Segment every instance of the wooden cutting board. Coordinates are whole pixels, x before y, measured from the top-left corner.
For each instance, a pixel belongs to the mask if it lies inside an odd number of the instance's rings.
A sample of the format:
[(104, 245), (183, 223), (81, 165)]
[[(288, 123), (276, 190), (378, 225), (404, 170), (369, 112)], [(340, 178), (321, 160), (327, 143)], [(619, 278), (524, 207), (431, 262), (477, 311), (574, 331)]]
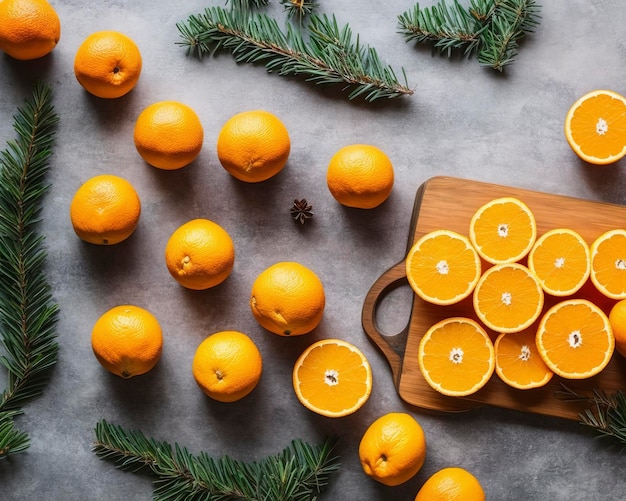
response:
[[(429, 327), (443, 318), (454, 316), (467, 316), (475, 319), (470, 298), (452, 306), (438, 306), (427, 303), (414, 294), (408, 324), (402, 332), (391, 335), (381, 332), (377, 325), (376, 310), (382, 299), (394, 288), (407, 284), (404, 259), (380, 275), (367, 293), (362, 312), (362, 326), (367, 336), (381, 351), (390, 365), (394, 384), (401, 398), (407, 403), (426, 409), (454, 412), (466, 411), (481, 405), (490, 405), (577, 420), (579, 412), (589, 407), (589, 403), (568, 401), (556, 397), (556, 393), (562, 390), (562, 383), (582, 394), (592, 395), (594, 388), (610, 392), (626, 388), (626, 359), (615, 353), (608, 366), (597, 376), (584, 380), (566, 380), (556, 376), (543, 388), (524, 390), (515, 389), (503, 383), (495, 373), (485, 387), (469, 397), (450, 397), (439, 394), (427, 384), (418, 367), (417, 356), (420, 339)], [(434, 177), (425, 182), (418, 190), (415, 201), (406, 252), (424, 234), (437, 229), (450, 229), (467, 236), (471, 217), (478, 208), (490, 200), (505, 196), (517, 197), (529, 206), (536, 218), (538, 236), (550, 229), (561, 227), (575, 229), (590, 244), (605, 231), (624, 226), (626, 222), (626, 207), (480, 182), (449, 177)], [(589, 281), (575, 297), (584, 297), (594, 302), (608, 314), (615, 301), (603, 297)], [(546, 294), (546, 308), (565, 298), (552, 298)]]

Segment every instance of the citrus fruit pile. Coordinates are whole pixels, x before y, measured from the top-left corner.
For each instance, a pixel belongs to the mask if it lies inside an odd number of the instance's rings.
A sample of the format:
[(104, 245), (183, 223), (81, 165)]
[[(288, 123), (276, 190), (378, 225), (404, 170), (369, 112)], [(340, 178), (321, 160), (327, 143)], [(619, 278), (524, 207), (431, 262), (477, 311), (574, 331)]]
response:
[[(413, 244), (406, 257), (406, 274), (410, 285), (418, 296), (429, 303), (443, 307), (467, 300), (467, 317), (451, 316), (431, 326), (421, 338), (418, 351), (418, 366), (427, 383), (438, 392), (450, 396), (468, 396), (481, 389), (495, 373), (507, 384), (518, 389), (529, 389), (544, 386), (555, 374), (565, 379), (584, 379), (599, 374), (609, 363), (616, 345), (614, 326), (621, 326), (626, 333), (626, 230), (616, 229), (601, 234), (590, 245), (572, 228), (553, 228), (538, 236), (535, 215), (524, 202), (514, 197), (503, 197), (491, 200), (475, 210), (469, 224), (467, 236), (444, 229), (427, 232)], [(580, 297), (588, 280), (606, 298), (625, 301), (619, 309), (615, 304), (612, 323), (605, 311), (588, 298)]]

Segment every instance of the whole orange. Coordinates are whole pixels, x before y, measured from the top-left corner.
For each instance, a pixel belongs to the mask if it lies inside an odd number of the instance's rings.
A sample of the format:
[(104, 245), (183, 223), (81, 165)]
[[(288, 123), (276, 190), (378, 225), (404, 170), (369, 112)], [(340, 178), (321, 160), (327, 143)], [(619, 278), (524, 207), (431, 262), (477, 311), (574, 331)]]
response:
[(418, 473), (424, 464), (426, 453), (426, 442), (423, 429), (415, 419), (407, 413), (392, 412), (384, 415), (375, 420), (366, 430), (359, 445), (359, 457), (364, 472), (371, 478), (387, 486), (397, 486), (407, 481)]
[(457, 467), (448, 467), (440, 470), (427, 479), (417, 494), (414, 501), (485, 501), (485, 496), (484, 491), (477, 478), (465, 469)]
[(168, 270), (174, 279), (185, 288), (196, 290), (204, 290), (215, 286), (223, 282), (230, 274), (234, 265), (235, 253), (233, 241), (227, 231), (216, 223), (206, 219), (198, 218), (187, 222), (175, 230), (168, 240), (165, 250), (165, 259)]
[(291, 144), (289, 135), (285, 126), (278, 117), (271, 113), (263, 110), (255, 110), (240, 113), (233, 116), (224, 124), (218, 136), (217, 145), (217, 156), (224, 169), (239, 180), (251, 183), (265, 181), (280, 172), (286, 164), (289, 156)]
[(160, 325), (156, 318), (148, 311), (140, 307), (132, 305), (121, 305), (113, 308), (104, 313), (96, 322), (93, 328), (91, 338), (93, 352), (102, 366), (110, 372), (124, 378), (128, 378), (146, 373), (154, 367), (160, 358), (162, 351), (163, 337)]
[(136, 121), (134, 131), (134, 142), (137, 150), (143, 159), (149, 164), (155, 167), (166, 170), (173, 170), (181, 168), (192, 162), (200, 153), (203, 143), (204, 134), (202, 125), (198, 116), (192, 108), (185, 104), (174, 101), (162, 101), (151, 104), (142, 111)]
[(297, 262), (279, 262), (269, 267), (260, 273), (253, 283), (250, 300), (250, 307), (255, 318), (260, 325), (271, 332), (284, 336), (290, 336), (306, 334), (316, 328), (321, 321), (325, 305), (325, 296), (323, 284), (319, 278), (312, 270)]
[(626, 357), (626, 298), (615, 303), (611, 309), (609, 315), (609, 322), (611, 326), (615, 340), (615, 350), (624, 357)]
[(55, 48), (60, 39), (61, 28), (59, 16), (53, 7), (45, 0), (1, 0), (0, 5), (0, 49), (13, 58), (20, 60), (31, 60), (45, 56)]
[(343, 147), (333, 155), (329, 163), (327, 171), (327, 184), (332, 196), (341, 204), (352, 208), (370, 209), (378, 206), (384, 202), (391, 194), (394, 182), (394, 169), (389, 157), (381, 150), (375, 146), (362, 144), (356, 144)]
[(88, 36), (79, 47), (75, 56), (74, 65), (74, 73), (81, 86), (88, 92), (100, 98), (114, 99), (123, 96), (129, 92), (136, 86), (142, 70), (142, 59), (140, 51), (134, 41), (125, 34), (115, 31), (99, 31)]
[(246, 334), (236, 331), (223, 331), (211, 335), (204, 340), (198, 347), (193, 358), (192, 369), (193, 376), (198, 385), (207, 396), (222, 402), (233, 402), (239, 400), (249, 394), (257, 385), (260, 379), (262, 371), (262, 356), (255, 343)]
[(91, 178), (79, 187), (70, 203), (70, 217), (73, 228), (78, 237), (87, 242), (102, 245), (108, 245), (120, 243), (131, 235), (137, 227), (141, 211), (141, 205), (139, 197), (131, 183), (125, 179), (114, 175), (102, 174)]

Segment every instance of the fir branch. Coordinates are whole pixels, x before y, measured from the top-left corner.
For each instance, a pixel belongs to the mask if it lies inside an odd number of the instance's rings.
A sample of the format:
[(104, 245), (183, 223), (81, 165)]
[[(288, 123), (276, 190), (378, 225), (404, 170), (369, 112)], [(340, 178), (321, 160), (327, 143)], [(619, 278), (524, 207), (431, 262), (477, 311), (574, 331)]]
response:
[(280, 2), (287, 14), (287, 19), (290, 20), (296, 17), (300, 23), (308, 16), (312, 15), (319, 5), (315, 0), (280, 0)]
[(223, 49), (231, 52), (237, 63), (264, 63), (268, 72), (276, 72), (280, 75), (305, 76), (306, 81), (325, 85), (344, 84), (343, 90), (349, 90), (348, 98), (353, 99), (360, 96), (369, 101), (385, 98), (395, 98), (414, 93), (407, 86), (399, 83), (392, 68), (383, 64), (374, 49), (360, 44), (358, 35), (353, 41), (351, 30), (347, 24), (340, 29), (334, 17), (311, 15), (306, 31), (309, 38), (306, 42), (302, 33), (288, 25), (286, 32), (282, 31), (275, 20), (262, 13), (249, 14), (236, 9), (227, 10), (219, 7), (209, 7), (201, 14), (189, 16), (187, 23), (177, 23), (182, 40), (178, 45), (187, 47), (187, 54), (201, 57)]
[(134, 472), (146, 470), (158, 477), (154, 484), (153, 499), (162, 501), (178, 499), (183, 500), (203, 499), (209, 501), (247, 500), (252, 501), (270, 500), (275, 501), (303, 501), (314, 500), (328, 482), (329, 476), (339, 469), (338, 458), (332, 455), (334, 444), (330, 439), (319, 445), (311, 445), (300, 440), (294, 440), (287, 448), (277, 455), (267, 457), (257, 462), (245, 463), (226, 456), (216, 459), (203, 452), (194, 457), (186, 448), (147, 438), (138, 430), (127, 430), (103, 420), (95, 426), (96, 441), (92, 449), (99, 458), (112, 461), (122, 470)]
[(489, 66), (499, 71), (503, 70), (505, 66), (513, 63), (518, 53), (519, 40), (524, 37), (526, 33), (532, 32), (538, 23), (540, 9), (534, 0), (501, 0), (494, 2), (494, 8), (489, 29), (484, 32), (481, 47), (477, 56), (477, 60), (481, 64)]
[(591, 407), (585, 410), (579, 414), (580, 424), (592, 428), (598, 437), (603, 438), (609, 438), (626, 445), (626, 394), (621, 390), (611, 394), (601, 390), (594, 389), (591, 396), (580, 394), (568, 386), (561, 384), (562, 391), (557, 392), (557, 397), (565, 400), (576, 401), (584, 401), (590, 403)]
[(420, 8), (419, 3), (415, 4), (413, 9), (398, 16), (400, 31), (408, 41), (419, 43), (433, 42), (433, 49), (450, 57), (454, 51), (461, 51), (469, 57), (475, 55), (479, 63), (502, 72), (504, 67), (513, 63), (518, 53), (520, 39), (533, 30), (539, 23), (540, 6), (533, 0), (470, 0), (469, 8), (462, 7), (458, 0), (453, 0), (451, 7), (445, 0), (441, 0), (438, 4), (428, 8)]
[(460, 50), (468, 56), (476, 52), (480, 41), (480, 35), (486, 26), (482, 20), (461, 6), (458, 1), (454, 0), (452, 8), (443, 0), (438, 4), (429, 8), (422, 9), (418, 3), (414, 5), (413, 9), (402, 14), (398, 18), (401, 33), (406, 37), (407, 41), (413, 41), (417, 43), (432, 42), (434, 48), (450, 57), (453, 50)]
[(0, 153), (0, 325), (2, 329), (1, 342), (5, 352), (0, 358), (0, 364), (8, 370), (8, 387), (0, 396), (0, 458), (28, 448), (28, 438), (22, 433), (16, 432), (11, 422), (25, 403), (41, 394), (47, 384), (49, 370), (56, 362), (58, 347), (55, 330), (58, 308), (52, 301), (50, 287), (43, 272), (46, 255), (43, 248), (44, 237), (38, 233), (37, 226), (40, 221), (41, 199), (49, 187), (44, 183), (58, 119), (52, 103), (52, 88), (40, 83), (34, 86), (32, 95), (14, 117), (14, 127), (18, 138), (7, 143), (7, 149)]

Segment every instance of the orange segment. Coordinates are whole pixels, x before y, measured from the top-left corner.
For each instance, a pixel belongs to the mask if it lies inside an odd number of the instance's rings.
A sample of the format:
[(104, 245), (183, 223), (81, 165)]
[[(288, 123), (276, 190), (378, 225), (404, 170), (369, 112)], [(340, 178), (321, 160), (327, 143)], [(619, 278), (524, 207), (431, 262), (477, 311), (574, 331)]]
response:
[(474, 291), (473, 302), (474, 310), (481, 321), (489, 328), (500, 333), (518, 332), (530, 326), (540, 316), (544, 302), (544, 293), (536, 277), (524, 266), (517, 263), (494, 265), (482, 275)]
[(542, 318), (538, 329), (536, 343), (540, 354), (547, 366), (555, 373), (563, 378), (574, 379), (582, 379), (591, 377), (599, 373), (609, 362), (613, 353), (615, 342), (608, 318), (599, 307), (587, 300), (581, 299), (569, 299), (561, 302), (549, 309)]
[(591, 280), (597, 289), (606, 296), (613, 299), (626, 299), (626, 230), (622, 229), (615, 229), (604, 233), (593, 242), (591, 246)]
[(562, 228), (549, 230), (538, 239), (528, 256), (528, 267), (536, 276), (545, 292), (555, 296), (565, 296), (573, 294), (579, 290), (588, 279), (590, 272), (590, 252), (588, 244), (578, 233), (570, 229)]
[(513, 197), (502, 197), (486, 203), (475, 212), (470, 222), (469, 236), (472, 243), (481, 257), (489, 263), (498, 264), (516, 262), (525, 257), (535, 243), (536, 235), (536, 222), (533, 214), (529, 207), (521, 201)]
[(413, 246), (408, 253), (406, 259), (406, 273), (410, 285), (417, 295), (426, 301), (440, 305), (447, 305), (456, 303), (469, 296), (473, 290), (480, 276), (481, 268), (480, 258), (468, 239), (460, 234), (446, 230), (436, 230), (421, 237)]
[(464, 396), (469, 395), (477, 391), (485, 385), (493, 373), (495, 365), (495, 359), (494, 348), (491, 340), (483, 328), (476, 322), (468, 318), (458, 317), (453, 317), (442, 320), (431, 327), (421, 339), (418, 350), (418, 364), (424, 378), (432, 388), (441, 393), (450, 396)]
[(296, 361), (293, 371), (293, 384), (295, 392), (300, 402), (310, 410), (326, 417), (342, 417), (353, 413), (363, 406), (370, 396), (372, 385), (372, 374), (369, 362), (360, 350), (348, 342), (337, 339), (324, 339), (314, 343), (305, 350)]
[(607, 90), (595, 90), (580, 97), (571, 107), (566, 116), (564, 129), (566, 138), (573, 151), (583, 160), (592, 164), (603, 165), (613, 163), (622, 158), (626, 153), (626, 98), (617, 93)]
[(494, 344), (496, 362), (495, 371), (502, 381), (511, 386), (518, 389), (528, 389), (542, 387), (550, 381), (554, 374), (545, 363), (541, 357), (536, 346), (535, 339), (536, 333), (534, 329), (526, 329), (518, 333), (499, 334)]

